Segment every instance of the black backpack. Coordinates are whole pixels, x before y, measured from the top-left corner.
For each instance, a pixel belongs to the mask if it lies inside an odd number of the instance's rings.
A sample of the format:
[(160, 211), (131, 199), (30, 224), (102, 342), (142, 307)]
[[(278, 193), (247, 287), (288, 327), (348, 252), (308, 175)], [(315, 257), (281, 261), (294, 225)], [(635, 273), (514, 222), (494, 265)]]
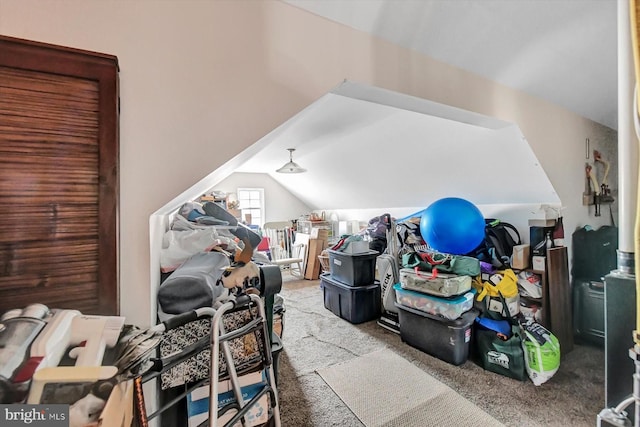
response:
[(475, 257), (484, 262), (489, 263), (498, 268), (510, 268), (511, 257), (513, 253), (513, 247), (521, 244), (521, 239), (518, 230), (512, 224), (492, 218), (485, 218), (485, 238), (477, 248), (468, 255)]

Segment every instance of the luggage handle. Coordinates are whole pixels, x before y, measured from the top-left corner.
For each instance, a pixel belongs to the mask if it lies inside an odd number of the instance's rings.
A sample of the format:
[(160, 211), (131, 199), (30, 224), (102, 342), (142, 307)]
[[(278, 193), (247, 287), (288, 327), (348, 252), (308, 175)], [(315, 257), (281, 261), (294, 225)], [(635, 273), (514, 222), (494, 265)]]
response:
[(590, 281), (589, 285), (591, 289), (604, 290), (605, 286), (604, 282), (600, 281)]
[(422, 278), (426, 280), (434, 280), (438, 278), (438, 270), (435, 268), (432, 269), (432, 273), (431, 276), (426, 276), (421, 274), (418, 266), (417, 265), (414, 269), (415, 274), (420, 278)]

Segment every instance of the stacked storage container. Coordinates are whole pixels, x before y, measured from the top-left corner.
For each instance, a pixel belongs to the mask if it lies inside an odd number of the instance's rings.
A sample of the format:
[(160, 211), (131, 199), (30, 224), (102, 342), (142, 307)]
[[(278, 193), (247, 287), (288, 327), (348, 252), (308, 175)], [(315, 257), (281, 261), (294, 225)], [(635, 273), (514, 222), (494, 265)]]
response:
[(324, 306), (338, 316), (354, 324), (370, 321), (378, 318), (381, 311), (380, 283), (375, 280), (375, 263), (378, 253), (374, 251), (369, 251), (367, 245), (364, 253), (352, 248), (351, 253), (329, 250), (330, 273), (325, 273), (320, 276), (324, 300)]
[(402, 340), (412, 346), (454, 365), (463, 364), (468, 359), (471, 329), (477, 313), (473, 308), (475, 290), (471, 288), (472, 277), (440, 273), (434, 274), (403, 268), (400, 272), (400, 283), (394, 285), (396, 297), (396, 306), (399, 310), (400, 335)]

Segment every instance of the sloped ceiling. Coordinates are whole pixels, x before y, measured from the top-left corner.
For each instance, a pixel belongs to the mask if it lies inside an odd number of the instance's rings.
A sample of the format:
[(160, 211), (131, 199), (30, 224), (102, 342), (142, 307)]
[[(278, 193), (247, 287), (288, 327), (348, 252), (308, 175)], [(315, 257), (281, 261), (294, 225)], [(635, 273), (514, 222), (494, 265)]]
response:
[[(611, 128), (617, 129), (617, 2), (613, 0), (354, 0), (344, 1), (312, 0), (283, 0), (290, 4), (326, 18), (341, 23), (546, 100)], [(484, 123), (467, 126), (450, 117), (444, 121), (415, 114), (415, 108), (400, 112), (408, 105), (390, 106), (387, 99), (381, 102), (367, 102), (346, 93), (348, 87), (343, 85), (307, 108), (233, 160), (237, 172), (267, 173), (313, 209), (344, 209), (425, 206), (440, 195), (447, 196), (455, 192), (477, 203), (554, 203), (559, 201), (546, 176), (541, 177), (545, 194), (538, 193), (539, 187), (486, 194), (481, 190), (481, 180), (466, 182), (474, 165), (467, 154), (482, 155), (483, 151), (459, 142), (473, 135), (480, 145), (491, 128), (491, 118), (478, 119)], [(297, 175), (274, 174), (275, 169), (288, 161), (288, 147), (295, 147), (294, 160), (308, 169), (308, 173)], [(511, 182), (532, 183), (531, 174), (537, 174), (539, 166), (532, 153), (519, 170), (527, 173)], [(411, 189), (390, 190), (390, 181)], [(398, 151), (395, 142), (403, 140), (403, 151)], [(536, 201), (521, 199), (527, 193)], [(421, 109), (429, 103), (420, 99)], [(395, 157), (394, 163), (387, 160), (390, 154)], [(401, 102), (412, 104), (409, 96)], [(520, 131), (514, 126), (512, 138)], [(413, 152), (428, 152), (416, 157)], [(244, 163), (247, 154), (254, 156)], [(444, 164), (448, 173), (441, 173)], [(512, 124), (502, 124), (506, 130)]]
[(319, 0), (284, 0), (288, 3), (323, 17), (371, 34), (401, 46), (418, 51), (436, 59), (546, 100), (613, 129), (617, 129), (617, 5), (627, 3), (613, 0), (356, 0), (343, 1)]
[[(425, 206), (442, 197), (462, 197), (478, 205), (493, 204), (554, 204), (560, 202), (557, 195), (517, 125), (411, 96), (352, 82), (346, 81), (254, 144), (246, 162), (237, 168), (236, 172), (266, 173), (270, 175), (306, 204), (314, 209), (338, 210), (367, 208), (377, 209)], [(513, 159), (511, 180), (501, 183), (501, 191), (496, 192), (481, 178), (480, 164), (491, 164), (491, 155), (498, 151)], [(301, 150), (294, 152), (294, 160), (309, 171), (301, 174), (279, 174), (274, 171), (288, 160), (287, 146), (296, 146)], [(402, 151), (398, 150), (397, 141), (402, 141)], [(395, 157), (395, 162), (388, 162), (391, 155)]]

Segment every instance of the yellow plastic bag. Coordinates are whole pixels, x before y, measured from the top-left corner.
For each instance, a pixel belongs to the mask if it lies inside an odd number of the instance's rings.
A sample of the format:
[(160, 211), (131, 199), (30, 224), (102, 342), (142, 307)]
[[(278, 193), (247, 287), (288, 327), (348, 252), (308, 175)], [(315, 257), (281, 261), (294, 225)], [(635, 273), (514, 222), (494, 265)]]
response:
[(512, 269), (505, 269), (490, 276), (489, 280), (482, 283), (482, 288), (479, 292), (477, 299), (479, 301), (485, 300), (488, 311), (496, 313), (502, 317), (511, 317), (519, 314), (519, 293), (517, 283), (517, 277)]

